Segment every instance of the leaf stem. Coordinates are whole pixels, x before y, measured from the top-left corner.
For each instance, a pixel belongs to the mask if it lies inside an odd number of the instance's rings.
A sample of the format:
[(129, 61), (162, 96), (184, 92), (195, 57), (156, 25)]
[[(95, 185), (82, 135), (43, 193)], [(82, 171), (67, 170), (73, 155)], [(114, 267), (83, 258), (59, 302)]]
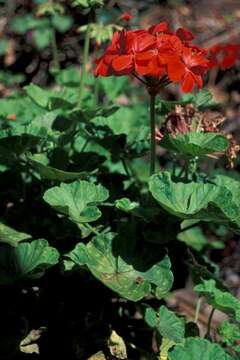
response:
[(83, 52), (83, 58), (81, 76), (79, 90), (79, 95), (78, 104), (80, 107), (81, 103), (83, 94), (83, 92), (85, 81), (87, 70), (86, 68), (88, 60), (89, 55), (90, 37), (90, 33), (91, 25), (92, 24), (88, 23), (85, 35), (84, 47)]
[(207, 332), (205, 336), (207, 338), (211, 337), (210, 336), (211, 328), (211, 324), (215, 310), (215, 308), (212, 308), (211, 312), (209, 316), (207, 327)]
[(130, 179), (131, 177), (131, 175), (128, 169), (125, 158), (123, 157), (121, 157), (122, 164), (126, 174)]
[(200, 296), (197, 301), (195, 313), (194, 322), (197, 323), (198, 321), (200, 310), (201, 306), (201, 302), (202, 300)]
[(99, 236), (100, 234), (97, 230), (88, 223), (85, 223), (85, 226), (90, 230), (96, 235)]
[(151, 136), (150, 155), (150, 175), (154, 174), (155, 170), (156, 154), (156, 149), (155, 130), (155, 100), (156, 96), (151, 94), (150, 95), (150, 120)]

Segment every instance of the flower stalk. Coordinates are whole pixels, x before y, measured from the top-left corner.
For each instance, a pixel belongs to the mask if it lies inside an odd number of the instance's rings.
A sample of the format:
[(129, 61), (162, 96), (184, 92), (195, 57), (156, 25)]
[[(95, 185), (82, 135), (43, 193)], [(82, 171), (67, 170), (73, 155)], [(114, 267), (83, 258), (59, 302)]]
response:
[(156, 126), (155, 121), (155, 103), (156, 95), (154, 94), (150, 94), (150, 123), (151, 135), (150, 154), (150, 176), (154, 174), (155, 170), (156, 154), (156, 148), (155, 129)]

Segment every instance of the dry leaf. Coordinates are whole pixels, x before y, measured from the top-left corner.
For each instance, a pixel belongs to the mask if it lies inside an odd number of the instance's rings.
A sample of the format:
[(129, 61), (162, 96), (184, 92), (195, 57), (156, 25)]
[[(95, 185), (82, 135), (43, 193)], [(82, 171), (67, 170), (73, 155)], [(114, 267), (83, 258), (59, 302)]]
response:
[(31, 330), (27, 336), (21, 341), (20, 346), (20, 351), (24, 353), (28, 353), (30, 354), (35, 353), (39, 354), (39, 348), (38, 344), (35, 343), (41, 336), (44, 331), (46, 331), (46, 328), (44, 327), (40, 327), (39, 329), (35, 330), (36, 329)]
[(113, 330), (110, 337), (108, 345), (109, 345), (109, 348), (112, 355), (119, 359), (127, 359), (127, 353), (126, 346), (122, 338)]
[(101, 351), (93, 355), (89, 358), (86, 360), (106, 360), (106, 358), (103, 352)]
[(38, 354), (39, 354), (39, 348), (38, 344), (34, 343), (35, 344), (32, 344), (24, 346), (20, 346), (20, 351), (24, 353), (31, 354), (35, 353)]

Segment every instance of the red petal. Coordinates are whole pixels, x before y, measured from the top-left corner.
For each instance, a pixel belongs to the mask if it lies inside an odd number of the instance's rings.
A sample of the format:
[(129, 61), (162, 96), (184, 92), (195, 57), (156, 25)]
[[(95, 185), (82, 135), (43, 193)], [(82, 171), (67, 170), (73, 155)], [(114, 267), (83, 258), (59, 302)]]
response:
[(170, 80), (176, 82), (181, 81), (186, 71), (186, 69), (183, 63), (179, 60), (173, 60), (167, 63), (167, 70), (168, 76)]
[(132, 70), (133, 66), (133, 59), (132, 55), (119, 55), (113, 59), (112, 64), (113, 70), (118, 72), (125, 71), (129, 72)]
[(148, 50), (150, 51), (146, 51), (141, 53), (137, 53), (135, 56), (135, 61), (150, 61), (153, 57), (157, 55), (157, 52), (153, 50)]
[(95, 77), (102, 76), (107, 76), (111, 75), (110, 68), (103, 62), (105, 61), (100, 61), (97, 65), (95, 69), (94, 70), (94, 75)]
[(136, 45), (137, 51), (143, 51), (148, 49), (154, 46), (155, 46), (156, 40), (155, 36), (147, 35), (145, 36), (141, 36), (137, 38), (136, 39)]
[(185, 75), (181, 84), (181, 85), (183, 92), (191, 92), (195, 84), (194, 78), (189, 70)]
[(169, 32), (169, 26), (167, 22), (162, 22), (156, 25), (151, 26), (148, 31), (150, 32), (148, 33), (154, 34), (162, 32)]
[(192, 33), (187, 29), (183, 28), (179, 28), (176, 32), (176, 35), (183, 41), (190, 41), (194, 39), (194, 37)]

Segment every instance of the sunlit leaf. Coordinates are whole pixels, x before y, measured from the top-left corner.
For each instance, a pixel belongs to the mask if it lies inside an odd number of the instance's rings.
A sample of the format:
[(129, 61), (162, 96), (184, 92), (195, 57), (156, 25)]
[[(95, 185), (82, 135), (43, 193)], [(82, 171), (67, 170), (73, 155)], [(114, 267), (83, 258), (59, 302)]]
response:
[(46, 191), (44, 195), (44, 200), (57, 211), (67, 216), (74, 222), (78, 223), (82, 223), (91, 222), (97, 220), (101, 216), (101, 212), (97, 207), (97, 205), (102, 203), (107, 199), (109, 195), (107, 190), (101, 185), (96, 185), (86, 181), (76, 181), (67, 185), (63, 183), (59, 186), (54, 187)]

